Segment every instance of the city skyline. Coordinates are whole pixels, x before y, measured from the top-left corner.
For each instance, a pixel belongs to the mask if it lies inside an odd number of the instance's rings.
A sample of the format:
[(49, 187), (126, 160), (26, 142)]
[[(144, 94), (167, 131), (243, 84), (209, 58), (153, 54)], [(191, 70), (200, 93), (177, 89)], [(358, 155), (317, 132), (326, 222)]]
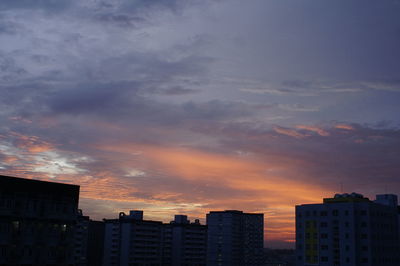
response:
[(111, 218), (117, 213), (134, 209), (144, 210), (148, 219), (168, 221), (176, 214), (186, 214), (192, 220), (205, 217), (207, 211), (235, 209), (265, 214), (265, 247), (295, 247), (294, 205), (318, 202), (338, 192), (357, 192), (371, 198), (376, 194), (390, 193), (399, 194), (400, 158), (400, 49), (400, 3), (395, 0), (372, 1), (368, 0), (334, 1), (284, 0), (252, 1), (222, 0), (158, 0), (150, 1), (106, 0), (102, 1), (62, 0), (25, 1), (3, 0), (0, 6), (0, 174), (81, 185), (80, 209), (94, 219)]

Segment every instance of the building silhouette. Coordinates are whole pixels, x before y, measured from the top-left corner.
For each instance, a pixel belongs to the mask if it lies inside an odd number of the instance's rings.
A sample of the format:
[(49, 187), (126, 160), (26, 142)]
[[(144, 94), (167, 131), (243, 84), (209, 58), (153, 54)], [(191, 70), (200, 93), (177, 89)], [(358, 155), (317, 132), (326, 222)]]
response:
[(91, 220), (89, 216), (84, 216), (81, 210), (79, 210), (77, 220), (75, 227), (75, 243), (74, 250), (75, 266), (99, 266), (103, 265), (102, 258), (103, 260), (104, 238), (104, 222)]
[(264, 215), (260, 213), (243, 213), (242, 211), (230, 210), (226, 211), (213, 211), (207, 214), (208, 237), (207, 256), (207, 265), (212, 266), (221, 265), (228, 266), (233, 265), (248, 266), (263, 265), (263, 251)]
[(197, 221), (191, 224), (186, 215), (176, 215), (174, 220), (167, 225), (159, 221), (143, 220), (143, 211), (133, 210), (128, 214), (121, 212), (118, 219), (105, 219), (105, 229), (104, 254), (103, 265), (153, 265), (194, 266), (201, 266), (206, 265), (206, 247), (207, 227), (202, 225)]
[(75, 265), (75, 260), (74, 254), (75, 250), (75, 228), (78, 212), (79, 186), (73, 185), (49, 182), (5, 176), (1, 175), (0, 178), (0, 265)]
[(207, 239), (207, 226), (200, 224), (199, 219), (192, 223), (188, 220), (186, 215), (175, 215), (175, 219), (168, 224), (164, 224), (164, 242), (163, 265), (184, 266), (206, 266)]
[(161, 265), (162, 259), (162, 222), (156, 221), (143, 220), (143, 211), (132, 211), (127, 215), (121, 211), (118, 219), (105, 219), (105, 231), (104, 254), (103, 265), (107, 266), (120, 265)]
[(103, 221), (99, 221), (89, 220), (88, 229), (88, 234), (87, 232), (88, 237), (87, 241), (88, 245), (87, 250), (87, 265), (90, 266), (102, 266), (103, 264), (104, 243), (104, 239), (105, 225)]
[[(80, 186), (59, 183), (12, 177), (0, 175), (0, 265), (23, 265), (48, 266), (52, 265), (71, 266), (155, 265), (172, 266), (241, 265), (262, 266), (263, 256), (263, 214), (244, 213), (240, 211), (230, 211), (210, 212), (207, 216), (207, 225), (201, 225), (198, 219), (191, 223), (186, 215), (175, 215), (174, 220), (168, 223), (143, 219), (143, 211), (132, 210), (127, 214), (121, 212), (118, 218), (93, 221), (78, 208)], [(390, 202), (391, 199), (382, 198), (381, 201)]]
[(296, 259), (299, 266), (307, 265), (334, 266), (338, 265), (359, 266), (391, 266), (400, 265), (399, 247), (399, 225), (397, 201), (397, 196), (388, 194), (384, 195), (377, 195), (376, 200), (372, 201), (360, 194), (353, 193), (351, 194), (337, 194), (332, 198), (325, 198), (321, 204), (307, 204), (296, 206)]

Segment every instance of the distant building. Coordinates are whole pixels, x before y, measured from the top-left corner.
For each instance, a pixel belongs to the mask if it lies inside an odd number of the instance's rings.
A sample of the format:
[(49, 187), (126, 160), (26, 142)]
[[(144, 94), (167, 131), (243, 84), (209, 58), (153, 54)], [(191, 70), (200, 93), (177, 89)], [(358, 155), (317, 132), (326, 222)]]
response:
[(263, 251), (264, 214), (246, 213), (239, 211), (229, 211), (213, 211), (207, 214), (208, 237), (207, 266), (221, 265), (230, 266), (250, 266), (263, 265)]
[(184, 266), (206, 266), (207, 238), (207, 226), (200, 224), (199, 219), (192, 223), (188, 220), (186, 215), (175, 215), (175, 219), (169, 224), (164, 224), (163, 230), (164, 232), (163, 261), (163, 265)]
[(75, 227), (74, 234), (75, 238), (74, 251), (74, 255), (75, 265), (78, 266), (86, 266), (88, 263), (87, 259), (88, 247), (88, 232), (89, 224), (90, 220), (88, 216), (83, 216), (82, 214), (82, 210), (78, 210), (78, 214), (77, 221)]
[(162, 254), (163, 248), (162, 244), (163, 232), (163, 223), (158, 221), (143, 220), (143, 211), (130, 211), (129, 216), (122, 212), (121, 212), (118, 219), (105, 219), (105, 232), (104, 253), (103, 266), (123, 265), (161, 265), (162, 261)]
[(77, 223), (75, 227), (75, 249), (74, 247), (75, 266), (102, 266), (104, 243), (104, 222), (100, 221), (96, 221), (90, 220), (89, 216), (83, 216), (81, 210), (79, 210), (79, 214), (77, 219)]
[(168, 224), (164, 224), (160, 221), (143, 220), (143, 211), (132, 210), (128, 215), (121, 213), (118, 219), (104, 219), (105, 225), (104, 247), (103, 266), (124, 265), (138, 265), (193, 266), (206, 266), (206, 261), (207, 227), (200, 224), (198, 220), (193, 223), (190, 222), (185, 215), (176, 215), (174, 220)]
[(105, 225), (103, 221), (99, 221), (89, 220), (88, 234), (88, 238), (87, 243), (88, 243), (87, 250), (87, 265), (90, 266), (101, 266), (103, 265), (104, 243), (104, 239)]
[(78, 212), (79, 186), (12, 177), (0, 175), (0, 265), (74, 265), (75, 237), (75, 226), (77, 219)]
[(399, 246), (399, 226), (397, 200), (397, 195), (377, 195), (376, 201), (371, 201), (360, 194), (353, 193), (351, 194), (336, 194), (334, 198), (327, 198), (320, 204), (308, 204), (296, 206), (296, 258), (298, 266), (309, 265), (332, 266), (340, 265), (357, 266), (400, 266)]

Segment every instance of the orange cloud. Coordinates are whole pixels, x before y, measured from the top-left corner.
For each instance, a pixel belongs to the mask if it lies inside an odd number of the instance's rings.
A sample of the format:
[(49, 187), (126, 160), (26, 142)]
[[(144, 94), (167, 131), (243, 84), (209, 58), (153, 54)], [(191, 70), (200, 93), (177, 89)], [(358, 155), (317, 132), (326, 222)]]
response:
[[(286, 169), (286, 171), (298, 171), (292, 168), (291, 164), (283, 160), (281, 164), (276, 162), (276, 158), (270, 162), (252, 157), (242, 157), (235, 155), (228, 155), (202, 151), (192, 149), (146, 145), (126, 144), (119, 144), (115, 145), (101, 145), (96, 148), (103, 151), (112, 152), (113, 156), (124, 157), (121, 167), (131, 163), (133, 168), (138, 166), (137, 154), (140, 150), (141, 166), (148, 165), (144, 171), (164, 176), (168, 179), (175, 179), (188, 182), (207, 191), (207, 186), (220, 186), (221, 194), (203, 196), (201, 193), (183, 191), (179, 186), (170, 191), (156, 192), (149, 201), (136, 198), (132, 192), (149, 189), (136, 187), (122, 188), (114, 188), (112, 193), (108, 191), (98, 192), (98, 188), (108, 186), (99, 183), (88, 184), (88, 190), (94, 190), (86, 194), (93, 196), (94, 191), (98, 199), (105, 198), (116, 200), (138, 202), (152, 202), (157, 206), (163, 205), (172, 207), (162, 212), (171, 216), (180, 208), (172, 202), (186, 204), (185, 211), (203, 218), (208, 211), (218, 209), (239, 209), (244, 211), (265, 213), (266, 225), (266, 239), (288, 241), (292, 241), (294, 237), (294, 205), (304, 203), (319, 202), (321, 198), (332, 193), (316, 185), (293, 180), (279, 174), (275, 169)], [(100, 182), (120, 182), (117, 177)], [(238, 192), (233, 194), (224, 194), (223, 189)], [(157, 212), (156, 208), (150, 208), (146, 209), (151, 213)], [(145, 176), (139, 178), (151, 178), (151, 176)], [(113, 187), (112, 183), (107, 185)], [(190, 211), (190, 206), (194, 207)]]
[(330, 133), (323, 129), (318, 127), (306, 125), (297, 125), (296, 128), (306, 130), (317, 133), (318, 134), (321, 136), (330, 136)]
[(48, 142), (41, 140), (39, 137), (35, 136), (28, 136), (20, 134), (15, 132), (12, 132), (9, 134), (16, 138), (16, 145), (18, 148), (26, 150), (32, 153), (38, 153), (52, 150), (54, 149), (53, 145)]
[(350, 130), (354, 130), (356, 129), (352, 126), (347, 124), (338, 124), (334, 126), (336, 127), (335, 128), (339, 129)]
[(278, 133), (280, 134), (289, 136), (300, 139), (305, 137), (307, 136), (300, 133), (295, 130), (279, 127), (274, 127), (273, 130)]

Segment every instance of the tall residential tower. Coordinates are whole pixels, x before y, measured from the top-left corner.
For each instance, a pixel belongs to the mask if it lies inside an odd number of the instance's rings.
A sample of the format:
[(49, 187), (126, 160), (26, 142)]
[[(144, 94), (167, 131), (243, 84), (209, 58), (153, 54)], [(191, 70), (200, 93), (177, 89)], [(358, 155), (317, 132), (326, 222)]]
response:
[(264, 215), (260, 213), (243, 213), (242, 211), (230, 210), (225, 211), (213, 211), (207, 214), (208, 240), (207, 265), (212, 266), (220, 265), (233, 266), (253, 266), (262, 265), (263, 251)]
[(397, 195), (378, 195), (375, 201), (371, 201), (360, 194), (354, 193), (348, 194), (337, 194), (332, 198), (325, 198), (321, 204), (307, 204), (296, 206), (296, 248), (297, 266), (309, 266), (313, 265), (326, 266), (396, 266), (400, 265), (399, 225), (397, 201)]

